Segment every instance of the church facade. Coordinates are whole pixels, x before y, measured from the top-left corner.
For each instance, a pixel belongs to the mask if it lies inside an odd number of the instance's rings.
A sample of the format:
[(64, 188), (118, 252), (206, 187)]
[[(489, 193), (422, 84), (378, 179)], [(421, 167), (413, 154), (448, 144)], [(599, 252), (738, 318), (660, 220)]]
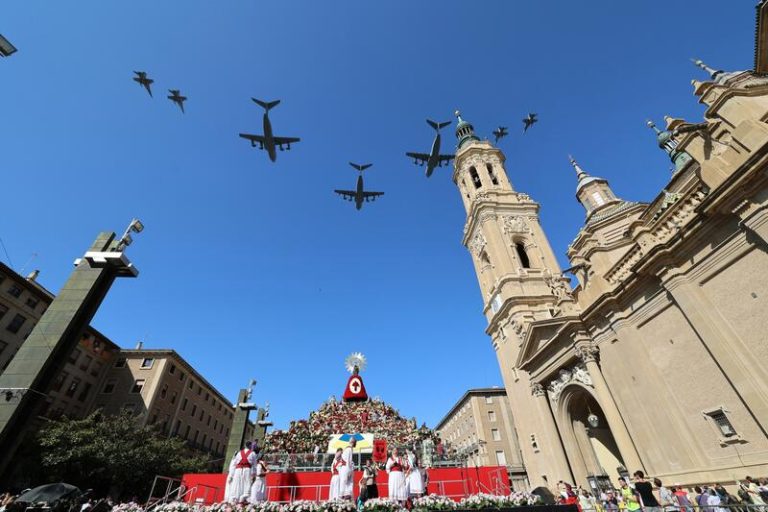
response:
[(508, 395), (530, 485), (552, 487), (560, 480), (596, 487), (639, 469), (669, 484), (731, 483), (748, 475), (768, 476), (768, 53), (767, 2), (759, 4), (755, 71), (724, 72), (696, 63), (711, 76), (705, 81), (693, 82), (694, 94), (707, 109), (701, 124), (668, 118), (665, 131), (652, 126), (660, 144), (676, 167), (667, 185), (651, 203), (629, 202), (615, 196), (606, 180), (590, 175), (572, 158), (577, 177), (577, 198), (586, 210), (586, 222), (566, 252), (578, 283), (572, 290), (538, 220), (539, 204), (512, 186), (505, 170), (503, 153), (489, 142), (477, 139), (471, 124), (459, 118), (456, 133), (459, 140), (453, 176), (467, 212), (463, 241), (471, 255), (481, 290), (488, 327)]

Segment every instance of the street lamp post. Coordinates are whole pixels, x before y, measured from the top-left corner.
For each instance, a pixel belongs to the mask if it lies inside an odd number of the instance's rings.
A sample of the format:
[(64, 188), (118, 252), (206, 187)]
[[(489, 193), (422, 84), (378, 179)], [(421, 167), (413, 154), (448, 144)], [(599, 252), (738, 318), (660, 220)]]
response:
[(118, 277), (137, 277), (138, 271), (128, 259), (122, 250), (130, 243), (130, 232), (139, 233), (143, 228), (141, 222), (134, 218), (121, 239), (117, 240), (114, 232), (101, 232), (84, 256), (75, 260), (75, 269), (0, 377), (0, 393), (4, 398), (0, 403), (0, 475), (4, 474), (27, 430), (28, 423), (37, 410), (40, 400), (45, 396), (53, 381), (60, 372), (69, 355), (77, 346), (84, 331), (91, 321), (114, 281)]

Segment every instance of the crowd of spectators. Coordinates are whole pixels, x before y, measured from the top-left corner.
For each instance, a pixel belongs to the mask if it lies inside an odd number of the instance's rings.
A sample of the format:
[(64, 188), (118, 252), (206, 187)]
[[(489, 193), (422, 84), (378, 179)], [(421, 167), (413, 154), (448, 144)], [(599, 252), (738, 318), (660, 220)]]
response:
[(269, 452), (300, 453), (325, 452), (331, 436), (335, 434), (343, 434), (366, 433), (373, 434), (374, 439), (385, 439), (389, 447), (413, 447), (429, 437), (437, 445), (438, 441), (436, 434), (424, 425), (418, 427), (415, 419), (405, 419), (391, 406), (376, 398), (362, 402), (348, 402), (338, 401), (333, 397), (311, 412), (309, 418), (292, 421), (287, 430), (276, 430), (268, 434), (265, 450)]
[(754, 479), (748, 476), (730, 491), (719, 483), (697, 486), (687, 489), (680, 486), (665, 486), (660, 479), (646, 480), (643, 471), (636, 471), (633, 480), (622, 477), (618, 479), (616, 488), (594, 491), (579, 487), (574, 489), (570, 484), (559, 482), (558, 502), (562, 504), (574, 504), (583, 512), (765, 512), (768, 508), (768, 479)]

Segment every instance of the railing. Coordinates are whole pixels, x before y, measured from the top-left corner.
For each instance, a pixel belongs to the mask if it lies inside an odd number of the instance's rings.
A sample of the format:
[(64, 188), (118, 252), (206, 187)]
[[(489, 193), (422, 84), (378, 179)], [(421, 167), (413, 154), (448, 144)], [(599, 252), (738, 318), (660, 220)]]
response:
[[(262, 456), (265, 463), (271, 471), (284, 472), (288, 471), (297, 472), (330, 471), (334, 458), (334, 454), (322, 453), (297, 453), (293, 454), (285, 453), (265, 453)], [(465, 467), (465, 459), (457, 459), (439, 458), (435, 456), (432, 459), (431, 467)], [(366, 461), (372, 458), (372, 453), (353, 453), (353, 458), (356, 467), (361, 468), (365, 465)]]
[[(291, 503), (298, 499), (318, 502), (328, 498), (329, 484), (310, 484), (308, 485), (280, 485), (267, 487), (266, 498), (268, 502)], [(489, 488), (480, 482), (470, 481), (466, 478), (458, 480), (431, 480), (428, 484), (428, 492), (433, 493), (455, 499), (460, 499), (471, 495), (477, 488), (481, 492), (500, 495), (509, 494), (509, 487), (497, 486)], [(388, 493), (388, 485), (385, 481), (377, 484), (379, 496), (386, 497)]]
[[(204, 502), (208, 502), (209, 495), (213, 492), (213, 496), (219, 488), (202, 484), (198, 484), (188, 489), (184, 487), (181, 480), (177, 478), (156, 475), (146, 503), (144, 509), (149, 512), (169, 502), (180, 501), (186, 501), (185, 498), (192, 495), (197, 494), (199, 490), (203, 490), (205, 494), (201, 497)], [(160, 497), (153, 496), (159, 483), (161, 488), (164, 482), (166, 488), (164, 494)]]

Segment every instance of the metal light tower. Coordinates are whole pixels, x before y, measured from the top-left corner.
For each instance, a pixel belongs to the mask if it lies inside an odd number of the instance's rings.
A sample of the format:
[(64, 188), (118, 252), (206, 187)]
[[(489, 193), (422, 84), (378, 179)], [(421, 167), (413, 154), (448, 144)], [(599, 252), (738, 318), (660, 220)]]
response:
[(114, 232), (102, 232), (83, 257), (75, 260), (75, 269), (0, 377), (0, 419), (0, 476), (4, 473), (24, 435), (28, 421), (34, 415), (41, 398), (45, 396), (53, 380), (60, 372), (68, 356), (79, 343), (80, 338), (101, 304), (115, 279), (119, 277), (137, 277), (138, 271), (124, 254), (124, 250), (131, 242), (131, 234), (143, 231), (143, 224), (135, 218), (118, 241)]

